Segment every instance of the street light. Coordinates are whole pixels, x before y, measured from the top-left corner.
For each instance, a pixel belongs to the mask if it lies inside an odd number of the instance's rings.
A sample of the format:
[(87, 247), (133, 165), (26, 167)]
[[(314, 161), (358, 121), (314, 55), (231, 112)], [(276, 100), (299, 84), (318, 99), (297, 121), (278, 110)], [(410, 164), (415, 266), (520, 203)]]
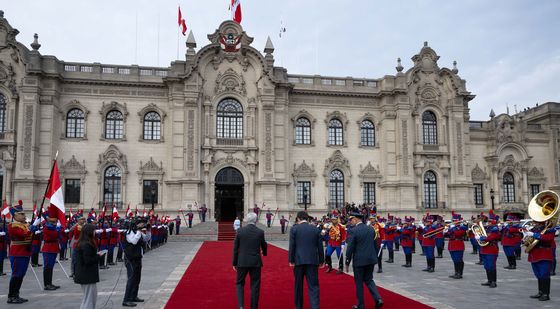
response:
[(490, 193), (491, 203), (492, 211), (494, 211), (494, 200), (495, 198), (494, 193), (495, 193), (493, 189), (490, 189)]
[(152, 206), (151, 205), (152, 212), (154, 211), (156, 192), (156, 186), (155, 182), (152, 182), (150, 192), (151, 192), (151, 196)]
[(305, 185), (303, 188), (303, 198), (304, 206), (304, 210), (307, 211), (307, 207), (308, 197), (307, 188)]

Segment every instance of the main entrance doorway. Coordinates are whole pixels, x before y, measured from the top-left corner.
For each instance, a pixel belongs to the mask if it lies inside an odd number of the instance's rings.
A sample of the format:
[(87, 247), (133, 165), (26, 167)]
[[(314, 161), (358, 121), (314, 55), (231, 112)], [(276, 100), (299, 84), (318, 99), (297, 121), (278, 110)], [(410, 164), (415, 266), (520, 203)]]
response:
[(217, 221), (233, 221), (238, 215), (241, 219), (243, 215), (244, 195), (244, 179), (242, 174), (236, 169), (231, 167), (227, 167), (220, 170), (217, 174), (215, 180), (215, 201), (216, 217)]

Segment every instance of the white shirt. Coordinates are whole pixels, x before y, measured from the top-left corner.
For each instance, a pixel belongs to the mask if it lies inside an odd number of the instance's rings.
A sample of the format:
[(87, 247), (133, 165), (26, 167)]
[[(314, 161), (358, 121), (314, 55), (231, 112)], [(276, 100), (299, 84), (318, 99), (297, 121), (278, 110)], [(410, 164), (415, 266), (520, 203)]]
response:
[(239, 219), (236, 219), (234, 222), (233, 226), (235, 230), (238, 230), (240, 227), (241, 223)]

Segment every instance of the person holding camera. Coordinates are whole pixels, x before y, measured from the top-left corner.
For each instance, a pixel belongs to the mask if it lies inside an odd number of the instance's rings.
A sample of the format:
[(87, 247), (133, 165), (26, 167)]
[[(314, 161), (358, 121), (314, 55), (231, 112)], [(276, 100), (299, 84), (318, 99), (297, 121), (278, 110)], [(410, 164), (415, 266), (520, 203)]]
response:
[(144, 251), (144, 243), (148, 240), (148, 236), (146, 234), (145, 222), (131, 222), (130, 226), (126, 233), (124, 241), (124, 254), (125, 252), (124, 260), (127, 271), (127, 281), (125, 293), (122, 306), (127, 307), (135, 307), (137, 302), (143, 302), (143, 299), (138, 298), (138, 293), (141, 277), (142, 263), (142, 259)]

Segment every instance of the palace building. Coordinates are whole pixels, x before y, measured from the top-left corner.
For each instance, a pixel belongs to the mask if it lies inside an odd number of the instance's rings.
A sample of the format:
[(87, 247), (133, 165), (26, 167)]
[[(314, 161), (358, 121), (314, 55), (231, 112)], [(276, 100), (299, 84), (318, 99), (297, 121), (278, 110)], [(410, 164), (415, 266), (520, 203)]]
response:
[(560, 103), (546, 103), (513, 115), (491, 113), (488, 121), (470, 121), (469, 103), (476, 104), (456, 68), (440, 67), (437, 53), (426, 43), (413, 58), (413, 67), (404, 69), (398, 60), (395, 74), (376, 78), (358, 78), (289, 74), (289, 68), (275, 66), (274, 47), (269, 37), (264, 48), (251, 45), (253, 40), (236, 22), (226, 20), (208, 38), (209, 42), (199, 49), (191, 32), (187, 40), (185, 59), (172, 62), (168, 67), (66, 62), (50, 55), (42, 55), (37, 34), (28, 48), (17, 39), (17, 32), (0, 13), (0, 162), (2, 198), (11, 204), (21, 198), (26, 206), (42, 198), (56, 152), (67, 208), (100, 208), (103, 203), (141, 209), (155, 206), (156, 211), (176, 214), (177, 210), (206, 204), (213, 219), (227, 220), (248, 212), (254, 204), (285, 214), (308, 208), (312, 214), (319, 215), (346, 202), (375, 203), (380, 212), (418, 217), (424, 212), (447, 214), (453, 209), (467, 216), (491, 209), (525, 211), (533, 194), (545, 189), (560, 190)]

